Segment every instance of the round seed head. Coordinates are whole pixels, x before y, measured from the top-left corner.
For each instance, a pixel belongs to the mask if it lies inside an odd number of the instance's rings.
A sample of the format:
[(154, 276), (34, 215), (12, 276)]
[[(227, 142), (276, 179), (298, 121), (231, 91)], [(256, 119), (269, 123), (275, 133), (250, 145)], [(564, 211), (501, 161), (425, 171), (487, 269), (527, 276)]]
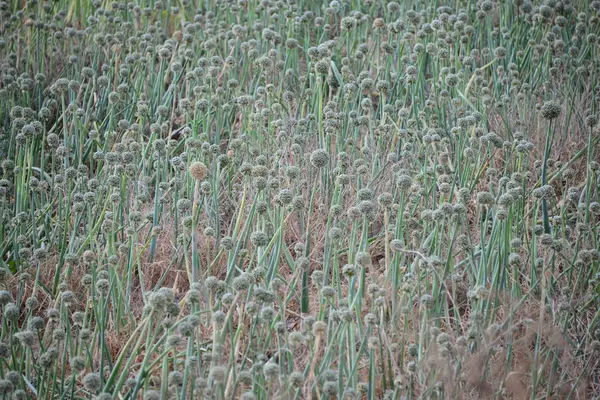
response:
[(323, 321), (315, 321), (315, 322), (312, 327), (312, 331), (315, 336), (322, 336), (326, 335), (327, 331), (327, 323)]
[(225, 380), (227, 374), (226, 371), (225, 367), (221, 366), (215, 366), (210, 369), (209, 374), (209, 378), (213, 380), (216, 383), (223, 383)]
[(263, 372), (266, 378), (268, 379), (272, 379), (276, 378), (279, 374), (279, 367), (276, 363), (272, 362), (267, 362), (263, 367)]
[(237, 292), (242, 292), (248, 290), (251, 284), (251, 281), (249, 276), (245, 272), (234, 279), (232, 285), (233, 289)]
[(168, 384), (171, 386), (176, 386), (178, 387), (182, 385), (183, 381), (183, 376), (181, 372), (177, 371), (173, 371), (169, 373), (168, 378)]
[(310, 156), (310, 161), (312, 165), (316, 168), (320, 169), (326, 166), (329, 162), (329, 155), (327, 151), (322, 149), (316, 149)]
[(326, 395), (331, 397), (335, 396), (338, 392), (338, 384), (337, 382), (327, 381), (323, 386), (323, 391)]
[(95, 373), (90, 373), (86, 375), (85, 375), (83, 379), (83, 384), (86, 389), (92, 392), (95, 392), (99, 390), (101, 386), (101, 378), (99, 374)]
[(304, 382), (304, 374), (300, 372), (296, 371), (295, 371), (290, 374), (289, 378), (289, 384), (293, 387), (297, 388), (301, 386)]
[(263, 247), (267, 245), (269, 241), (267, 234), (261, 231), (256, 231), (251, 234), (251, 235), (250, 239), (253, 245), (257, 247)]
[(160, 400), (160, 393), (154, 390), (147, 390), (144, 392), (143, 399), (144, 400)]
[(198, 181), (202, 181), (207, 178), (208, 173), (208, 169), (204, 163), (202, 162), (197, 161), (192, 163), (189, 167), (189, 172), (192, 177), (196, 180)]
[(361, 214), (362, 214), (368, 217), (374, 215), (375, 211), (375, 205), (372, 201), (368, 200), (364, 200), (359, 203), (357, 207)]
[(544, 103), (541, 108), (540, 111), (541, 116), (545, 119), (550, 120), (557, 118), (560, 115), (561, 109), (560, 105), (556, 102), (551, 100)]
[(478, 204), (483, 205), (492, 205), (494, 202), (494, 197), (491, 193), (484, 191), (477, 193), (477, 200)]
[(27, 347), (32, 347), (35, 343), (36, 336), (33, 331), (27, 330), (16, 333), (14, 336), (20, 343), (22, 346)]

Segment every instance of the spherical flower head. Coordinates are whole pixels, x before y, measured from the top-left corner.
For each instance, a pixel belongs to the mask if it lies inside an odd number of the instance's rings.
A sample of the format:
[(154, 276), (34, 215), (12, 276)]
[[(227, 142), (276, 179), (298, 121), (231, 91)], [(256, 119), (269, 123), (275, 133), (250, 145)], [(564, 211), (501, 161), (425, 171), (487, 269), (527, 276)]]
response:
[(350, 177), (346, 174), (341, 174), (336, 177), (336, 183), (340, 186), (345, 186), (349, 184), (350, 182)]
[(108, 280), (106, 279), (100, 279), (96, 284), (96, 288), (99, 293), (103, 295), (105, 295), (108, 293), (110, 286), (110, 284)]
[(290, 374), (290, 375), (288, 379), (291, 386), (297, 388), (301, 386), (304, 382), (304, 374), (300, 372), (296, 371), (295, 371)]
[(4, 310), (4, 315), (6, 319), (10, 320), (14, 320), (18, 318), (20, 313), (19, 308), (16, 304), (12, 303), (9, 303), (5, 305)]
[(199, 304), (201, 299), (201, 294), (199, 290), (195, 289), (191, 289), (186, 293), (187, 301), (191, 304)]
[(312, 329), (312, 331), (315, 336), (325, 336), (327, 332), (327, 323), (323, 321), (317, 321), (313, 324)]
[(291, 203), (293, 199), (293, 193), (291, 190), (287, 189), (281, 189), (279, 193), (279, 200), (282, 204), (286, 205)]
[(181, 372), (177, 371), (173, 371), (169, 373), (168, 378), (168, 384), (171, 386), (181, 386), (183, 382), (183, 376)]
[(275, 317), (276, 311), (272, 308), (274, 307), (266, 306), (261, 309), (261, 311), (260, 316), (263, 322), (269, 323), (272, 322)]
[(324, 286), (321, 290), (321, 295), (326, 298), (330, 298), (330, 299), (334, 297), (336, 293), (335, 288), (334, 288), (330, 286)]
[(324, 276), (324, 272), (321, 270), (314, 270), (311, 275), (311, 279), (313, 283), (314, 284), (319, 285), (323, 282)]
[(544, 103), (541, 108), (540, 113), (543, 118), (548, 120), (552, 120), (557, 118), (560, 115), (561, 111), (561, 106), (556, 102), (552, 100)]
[(160, 393), (154, 390), (147, 390), (144, 392), (143, 399), (144, 400), (160, 400)]
[(506, 48), (499, 46), (501, 47), (497, 47), (494, 51), (494, 56), (499, 59), (504, 59), (502, 58), (506, 57), (507, 52)]
[(361, 188), (357, 193), (357, 198), (359, 201), (372, 200), (373, 200), (374, 196), (374, 193), (371, 189), (367, 188)]
[(0, 379), (0, 395), (5, 396), (9, 394), (13, 391), (13, 386), (12, 382), (6, 379)]
[(43, 330), (45, 326), (45, 322), (43, 318), (38, 316), (33, 316), (28, 322), (28, 327), (30, 330), (37, 331)]
[(251, 234), (251, 235), (250, 239), (253, 245), (257, 247), (263, 247), (267, 245), (269, 241), (267, 234), (261, 231), (256, 231)]
[(364, 267), (369, 267), (371, 264), (371, 255), (367, 252), (358, 252), (356, 255), (356, 263), (361, 266)]
[(168, 300), (164, 294), (160, 292), (153, 292), (149, 295), (148, 299), (150, 306), (157, 310), (162, 309), (167, 306), (167, 300)]
[(190, 174), (194, 179), (198, 181), (202, 181), (205, 180), (208, 175), (208, 169), (206, 165), (202, 162), (196, 161), (191, 163), (188, 170)]
[(367, 344), (369, 349), (371, 350), (375, 350), (379, 347), (380, 343), (379, 338), (376, 336), (372, 336), (368, 338), (368, 342)]
[(307, 257), (301, 256), (296, 259), (295, 264), (296, 268), (298, 268), (303, 271), (308, 270), (308, 269), (310, 266), (310, 261)]
[(520, 267), (522, 264), (522, 259), (520, 255), (516, 253), (510, 253), (508, 259), (508, 264), (511, 266), (516, 267)]
[(351, 16), (347, 16), (341, 19), (341, 27), (342, 31), (348, 31), (352, 29), (356, 26), (356, 19)]
[(5, 343), (0, 342), (0, 359), (5, 359), (9, 357), (10, 355), (10, 350), (9, 346)]
[(33, 331), (27, 330), (16, 333), (14, 336), (18, 341), (19, 339), (20, 344), (25, 347), (31, 347), (35, 344), (35, 340), (36, 336)]
[(245, 273), (243, 273), (234, 279), (232, 285), (233, 289), (237, 292), (242, 292), (248, 290), (251, 284), (251, 281), (249, 275)]
[(449, 342), (450, 341), (450, 337), (448, 334), (444, 333), (439, 333), (436, 338), (437, 343), (440, 347), (441, 346)]
[(596, 126), (598, 122), (598, 120), (597, 116), (593, 115), (589, 115), (585, 117), (585, 122), (587, 126), (592, 127)]
[(492, 205), (494, 202), (494, 196), (490, 193), (486, 191), (482, 191), (477, 194), (477, 200), (478, 204), (483, 205)]
[(367, 313), (369, 314), (365, 315), (364, 322), (365, 320), (365, 325), (369, 326), (370, 325), (375, 325), (377, 322), (377, 317), (376, 315), (372, 313)]
[(355, 265), (353, 264), (346, 264), (342, 269), (342, 274), (348, 279), (350, 279), (356, 276), (357, 270)]
[(329, 381), (327, 381), (323, 386), (323, 391), (327, 396), (331, 397), (335, 396), (338, 392), (338, 386), (337, 382)]
[(85, 370), (85, 362), (84, 358), (79, 356), (74, 356), (70, 361), (70, 365), (72, 370), (77, 373), (83, 371), (84, 368)]
[(315, 63), (315, 70), (317, 74), (322, 75), (327, 75), (329, 71), (329, 62), (326, 60), (320, 60)]
[(342, 239), (343, 235), (343, 231), (341, 228), (337, 227), (332, 227), (329, 232), (329, 238), (333, 241), (337, 241)]
[(184, 198), (180, 199), (179, 199), (177, 203), (177, 209), (182, 213), (184, 213), (190, 210), (192, 206), (192, 202), (188, 199)]
[(11, 293), (5, 290), (1, 290), (0, 293), (0, 304), (6, 304), (12, 301), (12, 297)]
[(209, 378), (213, 380), (216, 383), (223, 383), (225, 380), (227, 374), (226, 371), (225, 367), (221, 366), (215, 366), (210, 369), (209, 374)]
[(96, 373), (88, 373), (90, 374), (85, 375), (83, 379), (83, 384), (86, 389), (92, 392), (95, 392), (99, 390), (102, 384), (100, 375)]
[(390, 86), (391, 85), (389, 81), (384, 80), (380, 80), (376, 83), (376, 87), (377, 91), (384, 94), (389, 92)]
[(237, 377), (237, 381), (242, 385), (247, 386), (251, 386), (253, 381), (252, 373), (251, 372), (246, 370), (243, 370), (238, 373)]
[(457, 75), (453, 74), (448, 74), (445, 79), (445, 82), (449, 87), (453, 87), (457, 85), (459, 81), (459, 77)]
[(369, 388), (369, 384), (365, 382), (359, 382), (357, 386), (358, 391), (362, 394), (366, 395), (368, 392)]
[(272, 362), (267, 362), (263, 367), (263, 372), (265, 376), (268, 379), (272, 379), (278, 376), (279, 374), (279, 367), (276, 363)]
[(390, 193), (386, 192), (381, 194), (378, 198), (378, 202), (382, 208), (389, 208), (392, 206), (393, 202), (393, 195)]
[(491, 12), (493, 9), (493, 2), (489, 0), (486, 0), (481, 3), (481, 10), (487, 13)]
[(318, 149), (314, 151), (313, 151), (311, 155), (310, 156), (310, 162), (315, 168), (320, 169), (325, 167), (329, 162), (330, 157), (327, 151), (322, 149)]
[(375, 205), (372, 201), (368, 200), (364, 200), (359, 203), (357, 207), (361, 213), (362, 214), (366, 216), (372, 216), (375, 212)]
[(397, 177), (396, 183), (398, 188), (402, 190), (408, 190), (412, 185), (412, 178), (408, 175), (402, 174)]
[(300, 332), (296, 331), (289, 333), (288, 340), (289, 344), (293, 347), (297, 347), (303, 344), (304, 342), (304, 335)]
[(230, 236), (226, 236), (221, 238), (220, 247), (224, 250), (230, 250), (233, 248), (234, 244), (233, 240)]
[(182, 321), (178, 326), (178, 331), (182, 336), (187, 337), (191, 337), (194, 333), (194, 325), (192, 322), (188, 321)]
[(385, 20), (382, 18), (375, 18), (373, 22), (373, 28), (377, 29), (381, 29), (385, 27)]
[(432, 306), (434, 301), (434, 297), (428, 294), (424, 294), (420, 299), (420, 302), (423, 306), (428, 307)]
[(226, 316), (226, 315), (223, 311), (219, 310), (218, 310), (214, 312), (212, 318), (213, 323), (218, 327), (222, 327), (225, 322)]
[(356, 389), (352, 388), (349, 388), (345, 390), (342, 396), (342, 399), (345, 400), (358, 400), (359, 398), (359, 394)]

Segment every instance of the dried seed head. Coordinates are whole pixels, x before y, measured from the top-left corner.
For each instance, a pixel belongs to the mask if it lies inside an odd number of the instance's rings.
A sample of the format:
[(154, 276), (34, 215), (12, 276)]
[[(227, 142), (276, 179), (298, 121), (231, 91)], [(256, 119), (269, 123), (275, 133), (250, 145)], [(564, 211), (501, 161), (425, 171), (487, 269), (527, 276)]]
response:
[(317, 321), (313, 324), (312, 329), (312, 331), (315, 336), (325, 336), (327, 332), (327, 323), (323, 321)]
[(208, 174), (208, 169), (204, 163), (202, 162), (197, 161), (195, 162), (194, 162), (190, 165), (188, 170), (190, 174), (194, 179), (198, 181), (202, 181), (205, 180)]

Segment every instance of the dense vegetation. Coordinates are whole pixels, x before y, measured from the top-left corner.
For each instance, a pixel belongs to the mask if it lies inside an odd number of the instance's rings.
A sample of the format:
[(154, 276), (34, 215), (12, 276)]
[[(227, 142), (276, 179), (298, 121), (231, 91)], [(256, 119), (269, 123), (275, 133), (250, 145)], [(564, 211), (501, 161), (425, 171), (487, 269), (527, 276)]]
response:
[(314, 0), (160, 1), (14, 0), (0, 3), (0, 317), (0, 398), (5, 399), (232, 399), (347, 399), (486, 398), (574, 399), (600, 395), (600, 183), (598, 107), (600, 103), (600, 0), (561, 0), (398, 1), (334, 0), (327, 4)]

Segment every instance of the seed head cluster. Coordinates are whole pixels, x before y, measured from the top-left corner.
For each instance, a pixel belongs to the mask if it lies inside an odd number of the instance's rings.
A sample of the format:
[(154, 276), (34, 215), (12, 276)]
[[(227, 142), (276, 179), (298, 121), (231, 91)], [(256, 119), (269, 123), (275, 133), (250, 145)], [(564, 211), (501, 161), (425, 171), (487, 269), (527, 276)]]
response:
[(494, 0), (421, 2), (225, 0), (221, 1), (101, 1), (27, 0), (0, 4), (0, 398), (184, 399), (359, 398), (408, 399), (474, 397), (597, 398), (600, 327), (597, 316), (600, 269), (600, 180), (598, 111), (600, 107), (600, 1), (499, 2)]

